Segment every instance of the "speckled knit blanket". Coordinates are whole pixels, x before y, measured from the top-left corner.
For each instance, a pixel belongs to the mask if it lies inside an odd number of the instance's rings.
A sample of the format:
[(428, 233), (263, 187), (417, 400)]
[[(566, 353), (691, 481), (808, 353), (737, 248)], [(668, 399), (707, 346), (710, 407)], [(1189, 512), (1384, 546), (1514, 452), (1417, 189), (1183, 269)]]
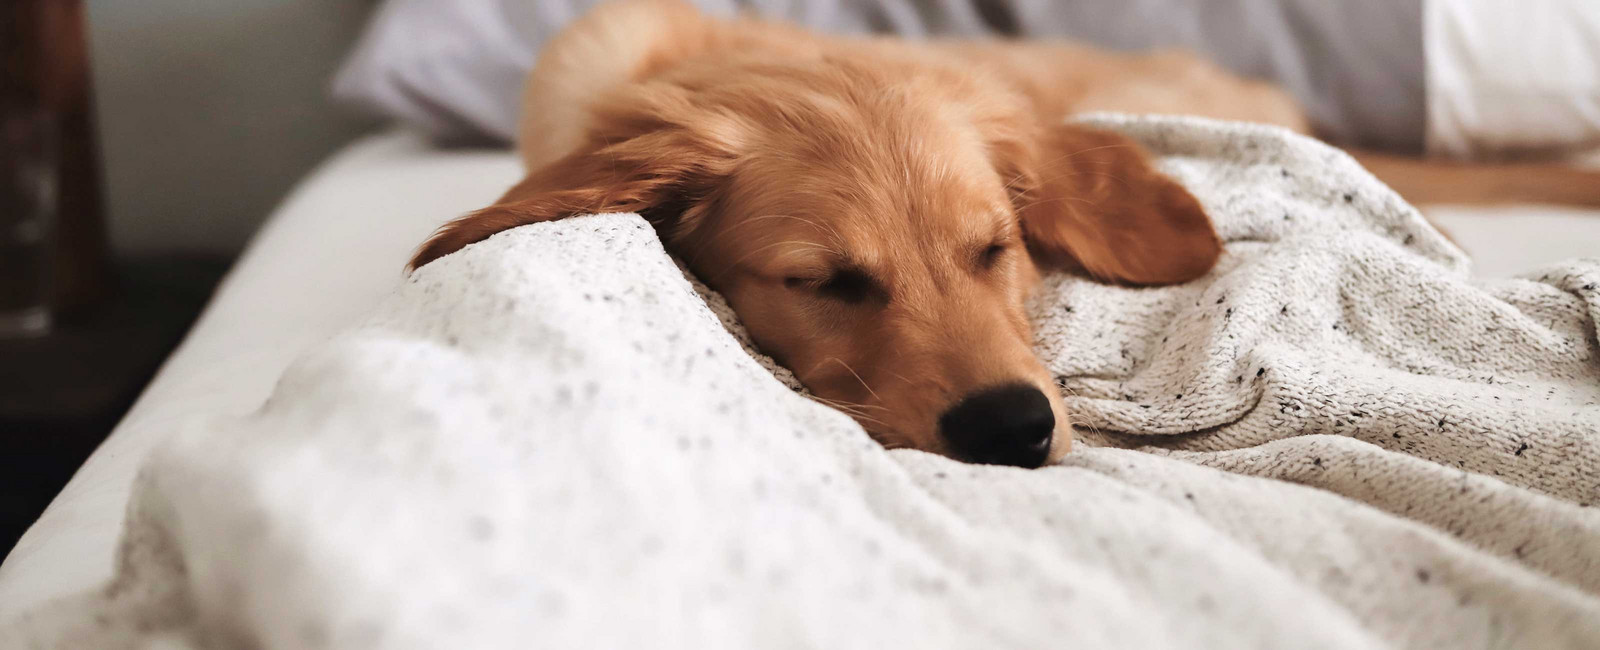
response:
[(1229, 245), (1224, 262), (1212, 275), (1178, 288), (1129, 289), (1052, 276), (1033, 305), (1040, 351), (1085, 423), (1080, 443), (1062, 464), (1035, 471), (966, 465), (916, 451), (883, 451), (846, 417), (797, 393), (788, 375), (748, 349), (726, 307), (682, 276), (643, 220), (629, 214), (586, 217), (512, 230), (423, 268), (363, 323), (299, 360), (261, 411), (243, 420), (193, 422), (147, 463), (133, 497), (116, 581), (104, 591), (59, 602), (0, 626), (0, 647), (499, 648), (1162, 648), (1593, 648), (1600, 644), (1600, 293), (1600, 261), (1575, 261), (1512, 280), (1472, 281), (1461, 253), (1342, 153), (1280, 131), (1197, 120), (1100, 117), (1090, 121), (1140, 139), (1208, 206)]

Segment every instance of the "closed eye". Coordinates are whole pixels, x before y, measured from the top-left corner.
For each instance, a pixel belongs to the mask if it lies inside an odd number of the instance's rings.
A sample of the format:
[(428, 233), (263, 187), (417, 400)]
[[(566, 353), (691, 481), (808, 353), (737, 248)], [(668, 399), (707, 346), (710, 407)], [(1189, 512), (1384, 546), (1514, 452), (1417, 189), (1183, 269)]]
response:
[(997, 242), (986, 247), (980, 254), (978, 260), (979, 267), (986, 270), (991, 269), (1002, 259), (1009, 249), (1006, 244)]
[(792, 289), (812, 291), (822, 297), (850, 304), (862, 303), (878, 293), (876, 283), (864, 272), (853, 269), (841, 269), (824, 278), (813, 278), (791, 277), (784, 280), (785, 287)]

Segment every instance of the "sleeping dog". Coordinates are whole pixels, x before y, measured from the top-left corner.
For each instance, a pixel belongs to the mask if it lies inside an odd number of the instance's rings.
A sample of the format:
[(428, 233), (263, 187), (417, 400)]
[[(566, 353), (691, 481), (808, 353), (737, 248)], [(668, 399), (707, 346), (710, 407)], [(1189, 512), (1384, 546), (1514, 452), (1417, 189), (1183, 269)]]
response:
[(1154, 169), (1140, 147), (1123, 136), (1064, 123), (1066, 115), (1093, 110), (1188, 114), (1274, 124), (1305, 132), (1308, 124), (1297, 104), (1274, 86), (1234, 77), (1196, 58), (1174, 53), (1116, 54), (1065, 43), (927, 42), (824, 36), (784, 25), (705, 17), (687, 5), (662, 0), (630, 0), (602, 6), (565, 30), (542, 53), (528, 83), (519, 142), (529, 174), (493, 205), (444, 225), (414, 256), (414, 268), (511, 227), (587, 213), (638, 212), (655, 226), (667, 248), (727, 299), (759, 346), (793, 371), (810, 392), (850, 414), (883, 445), (927, 450), (967, 461), (1036, 467), (1069, 450), (1073, 422), (1050, 375), (1035, 356), (1023, 302), (1043, 270), (1068, 270), (1131, 286), (1182, 283), (1209, 272), (1223, 249), (1210, 221), (1192, 194)]

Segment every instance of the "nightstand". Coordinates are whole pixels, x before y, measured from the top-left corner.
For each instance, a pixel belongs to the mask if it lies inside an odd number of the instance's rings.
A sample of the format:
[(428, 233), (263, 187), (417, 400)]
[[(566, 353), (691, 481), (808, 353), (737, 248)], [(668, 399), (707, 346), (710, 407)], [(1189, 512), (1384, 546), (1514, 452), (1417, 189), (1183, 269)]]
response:
[[(21, 118), (6, 121), (6, 138), (40, 145), (35, 155), (9, 149), (8, 180), (44, 178), (32, 187), (45, 197), (29, 205), (41, 212), (20, 212), (22, 201), (0, 201), (15, 216), (46, 214), (44, 232), (54, 231), (32, 250), (47, 262), (22, 268), (17, 258), (0, 282), (14, 282), (3, 295), (37, 298), (27, 277), (45, 277), (54, 326), (45, 337), (0, 340), (0, 548), (7, 551), (86, 456), (102, 441), (189, 324), (226, 266), (226, 261), (154, 260), (121, 265), (122, 278), (113, 279), (108, 259), (101, 199), (82, 0), (7, 0), (0, 4), (0, 112)], [(23, 243), (34, 241), (31, 235), (13, 239)]]
[(111, 297), (92, 311), (60, 322), (50, 336), (0, 341), (0, 434), (0, 554), (6, 553), (81, 464), (114, 427), (193, 322), (230, 263), (225, 259), (194, 257), (154, 257), (115, 264), (119, 285)]

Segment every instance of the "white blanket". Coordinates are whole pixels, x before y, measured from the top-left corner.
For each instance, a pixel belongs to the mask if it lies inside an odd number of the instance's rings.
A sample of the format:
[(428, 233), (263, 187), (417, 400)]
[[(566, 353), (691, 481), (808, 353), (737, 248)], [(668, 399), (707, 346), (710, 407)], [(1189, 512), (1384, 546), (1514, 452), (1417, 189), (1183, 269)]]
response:
[(916, 451), (883, 451), (846, 417), (798, 394), (788, 374), (747, 350), (726, 307), (685, 279), (636, 215), (591, 216), (512, 230), (423, 268), (361, 325), (307, 355), (285, 374), (270, 402), (250, 418), (193, 422), (148, 461), (133, 496), (115, 582), (29, 613), (0, 612), (0, 647), (516, 648), (527, 647), (1216, 647), (1595, 647), (1600, 632), (1600, 261), (1576, 261), (1525, 280), (1472, 282), (1461, 254), (1344, 154), (1278, 130), (1194, 120), (1096, 118), (1141, 140), (1207, 205), (1230, 245), (1221, 268), (1186, 287), (1131, 289), (1051, 276), (1034, 306), (1040, 354), (1059, 375), (1085, 428), (1063, 464), (1034, 471), (965, 465)]

